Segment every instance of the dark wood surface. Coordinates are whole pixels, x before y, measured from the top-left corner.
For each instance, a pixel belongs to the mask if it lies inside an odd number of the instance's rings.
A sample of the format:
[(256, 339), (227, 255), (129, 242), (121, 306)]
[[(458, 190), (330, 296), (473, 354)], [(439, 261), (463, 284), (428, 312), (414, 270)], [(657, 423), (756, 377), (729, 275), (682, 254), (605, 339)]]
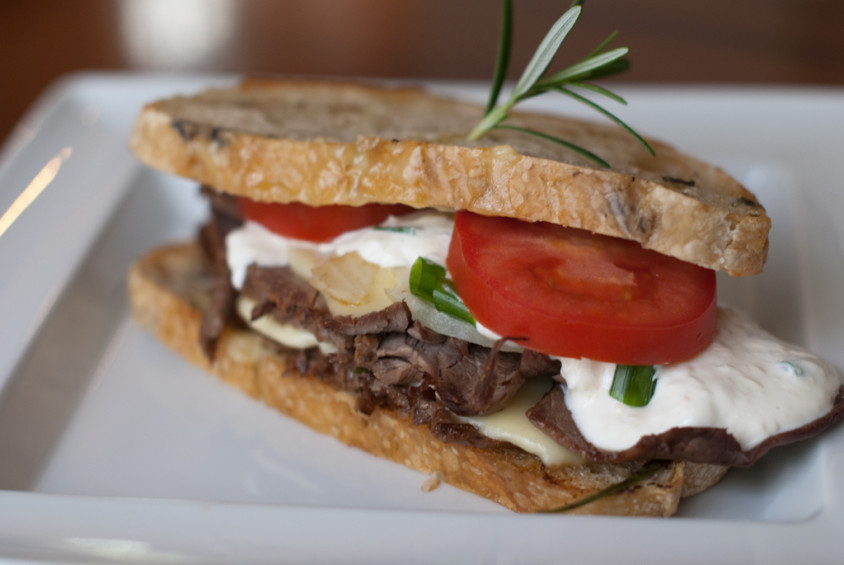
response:
[[(388, 77), (488, 79), (491, 73), (498, 33), (499, 1), (489, 0), (1, 0), (0, 11), (0, 143), (39, 93), (58, 76), (80, 70), (131, 70), (189, 72), (253, 72)], [(632, 70), (621, 80), (643, 83), (711, 83), (844, 85), (844, 3), (831, 0), (710, 0), (702, 3), (671, 0), (589, 0), (580, 23), (566, 43), (571, 58), (583, 55), (615, 28), (620, 32), (616, 44), (631, 47)], [(567, 9), (570, 0), (515, 0), (514, 73), (520, 69), (555, 18)]]

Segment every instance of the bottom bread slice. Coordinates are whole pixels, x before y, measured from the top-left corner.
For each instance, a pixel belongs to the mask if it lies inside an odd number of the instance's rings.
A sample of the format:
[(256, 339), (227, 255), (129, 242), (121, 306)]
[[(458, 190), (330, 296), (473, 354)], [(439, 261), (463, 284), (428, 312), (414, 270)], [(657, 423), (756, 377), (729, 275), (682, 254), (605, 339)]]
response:
[[(408, 415), (378, 406), (370, 415), (359, 411), (354, 394), (337, 389), (316, 377), (299, 374), (295, 367), (296, 352), (284, 348), (243, 327), (228, 327), (221, 337), (213, 363), (202, 353), (198, 338), (202, 313), (209, 300), (211, 278), (198, 245), (188, 243), (156, 249), (133, 264), (128, 281), (131, 311), (137, 322), (182, 356), (244, 392), (321, 433), (330, 435), (347, 444), (429, 475), (520, 512), (549, 511), (580, 501), (628, 479), (643, 463), (620, 465), (584, 464), (546, 467), (537, 457), (509, 444), (488, 449), (440, 441), (425, 425), (414, 425)], [(655, 474), (635, 484), (572, 510), (577, 513), (625, 515), (668, 516), (676, 512), (680, 498), (701, 492), (718, 482), (726, 471), (726, 467), (667, 461)]]

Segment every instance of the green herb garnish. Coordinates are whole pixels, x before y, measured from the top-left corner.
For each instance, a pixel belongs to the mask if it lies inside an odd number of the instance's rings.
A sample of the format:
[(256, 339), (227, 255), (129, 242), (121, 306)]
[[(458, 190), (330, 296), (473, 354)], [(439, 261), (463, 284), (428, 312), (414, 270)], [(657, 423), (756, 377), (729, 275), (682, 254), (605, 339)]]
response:
[(617, 365), (615, 371), (612, 385), (609, 393), (611, 397), (632, 407), (641, 407), (647, 405), (653, 396), (656, 387), (655, 368), (651, 366)]
[(411, 235), (416, 235), (416, 228), (412, 226), (397, 226), (393, 227), (389, 226), (376, 226), (371, 229), (378, 231), (383, 231), (397, 233), (401, 233)]
[(431, 304), (439, 311), (452, 317), (461, 320), (474, 326), (475, 320), (457, 294), (452, 281), (446, 277), (446, 272), (445, 268), (420, 256), (412, 266), (409, 280), (411, 293)]
[(515, 104), (541, 94), (553, 92), (565, 95), (589, 106), (606, 116), (633, 135), (653, 156), (654, 150), (643, 138), (619, 118), (600, 105), (580, 94), (577, 90), (588, 91), (608, 98), (622, 104), (627, 104), (623, 98), (605, 88), (595, 85), (591, 81), (622, 73), (629, 68), (629, 61), (626, 57), (629, 52), (627, 47), (605, 50), (618, 33), (613, 33), (588, 55), (578, 62), (556, 73), (546, 76), (549, 67), (564, 40), (576, 23), (582, 11), (581, 0), (575, 0), (570, 8), (556, 21), (538, 47), (507, 100), (499, 106), (498, 99), (508, 70), (512, 37), (512, 0), (502, 0), (502, 20), (497, 58), (490, 95), (484, 117), (468, 136), (469, 140), (476, 140), (493, 129), (510, 129), (557, 143), (581, 154), (604, 167), (610, 167), (607, 162), (588, 150), (566, 140), (527, 128), (503, 124)]
[(612, 485), (594, 494), (564, 506), (547, 511), (547, 512), (558, 513), (566, 512), (580, 507), (605, 497), (615, 494), (633, 486), (640, 482), (648, 479), (666, 466), (667, 462), (657, 461), (650, 461), (644, 465), (622, 482)]

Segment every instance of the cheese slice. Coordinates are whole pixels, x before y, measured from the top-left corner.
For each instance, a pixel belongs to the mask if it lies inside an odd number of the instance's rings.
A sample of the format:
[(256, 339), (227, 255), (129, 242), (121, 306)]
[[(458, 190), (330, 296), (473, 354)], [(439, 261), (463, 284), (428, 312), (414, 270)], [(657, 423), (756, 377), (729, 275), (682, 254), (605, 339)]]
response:
[(484, 416), (462, 417), (463, 422), (474, 424), (483, 435), (492, 439), (509, 442), (538, 457), (548, 466), (582, 464), (584, 460), (535, 427), (526, 416), (526, 412), (540, 401), (555, 383), (551, 378), (534, 378), (527, 381), (508, 405), (498, 412)]
[(305, 349), (313, 347), (318, 347), (322, 353), (327, 355), (338, 351), (333, 344), (320, 342), (314, 334), (306, 330), (289, 325), (281, 324), (268, 314), (254, 320), (251, 319), (251, 312), (255, 305), (255, 302), (241, 295), (237, 301), (236, 308), (238, 315), (255, 331), (285, 346), (295, 349)]

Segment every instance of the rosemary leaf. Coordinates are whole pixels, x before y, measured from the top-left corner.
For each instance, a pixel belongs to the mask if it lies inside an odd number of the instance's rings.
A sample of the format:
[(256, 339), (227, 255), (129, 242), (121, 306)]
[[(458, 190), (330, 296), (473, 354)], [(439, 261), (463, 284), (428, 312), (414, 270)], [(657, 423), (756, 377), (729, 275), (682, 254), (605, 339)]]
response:
[(569, 82), (582, 79), (590, 76), (593, 72), (614, 62), (624, 57), (629, 53), (629, 49), (625, 47), (620, 47), (604, 53), (591, 56), (551, 76), (546, 79), (536, 83), (536, 88), (544, 88), (557, 85), (564, 82)]
[(554, 24), (540, 44), (529, 63), (525, 68), (521, 77), (514, 88), (510, 101), (516, 101), (523, 94), (530, 90), (539, 78), (544, 74), (565, 38), (574, 26), (582, 10), (581, 6), (575, 6), (566, 11)]
[(497, 103), (509, 66), (512, 38), (512, 4), (511, 0), (503, 0), (502, 5), (502, 17), (499, 38), (498, 50), (491, 91), (485, 114), (489, 114), (493, 109)]
[(604, 160), (598, 156), (584, 148), (566, 140), (537, 131), (522, 127), (506, 124), (508, 125), (499, 125), (494, 129), (507, 129), (535, 136), (558, 144), (566, 147), (592, 160), (602, 167), (609, 168), (610, 165)]
[(630, 61), (625, 57), (616, 60), (598, 69), (593, 70), (592, 72), (585, 76), (581, 77), (581, 80), (595, 80), (614, 76), (626, 72), (630, 67)]
[(569, 85), (591, 91), (609, 98), (622, 105), (627, 105), (627, 100), (607, 89), (592, 83), (582, 82), (573, 82)]
[(584, 58), (590, 58), (598, 54), (606, 48), (615, 38), (618, 34), (618, 30), (614, 30), (609, 36), (594, 49)]
[(648, 151), (651, 155), (655, 155), (655, 152), (648, 142), (643, 138), (621, 119), (591, 100), (580, 95), (565, 87), (559, 87), (554, 89), (573, 98), (574, 98), (593, 108), (606, 116), (636, 138)]

